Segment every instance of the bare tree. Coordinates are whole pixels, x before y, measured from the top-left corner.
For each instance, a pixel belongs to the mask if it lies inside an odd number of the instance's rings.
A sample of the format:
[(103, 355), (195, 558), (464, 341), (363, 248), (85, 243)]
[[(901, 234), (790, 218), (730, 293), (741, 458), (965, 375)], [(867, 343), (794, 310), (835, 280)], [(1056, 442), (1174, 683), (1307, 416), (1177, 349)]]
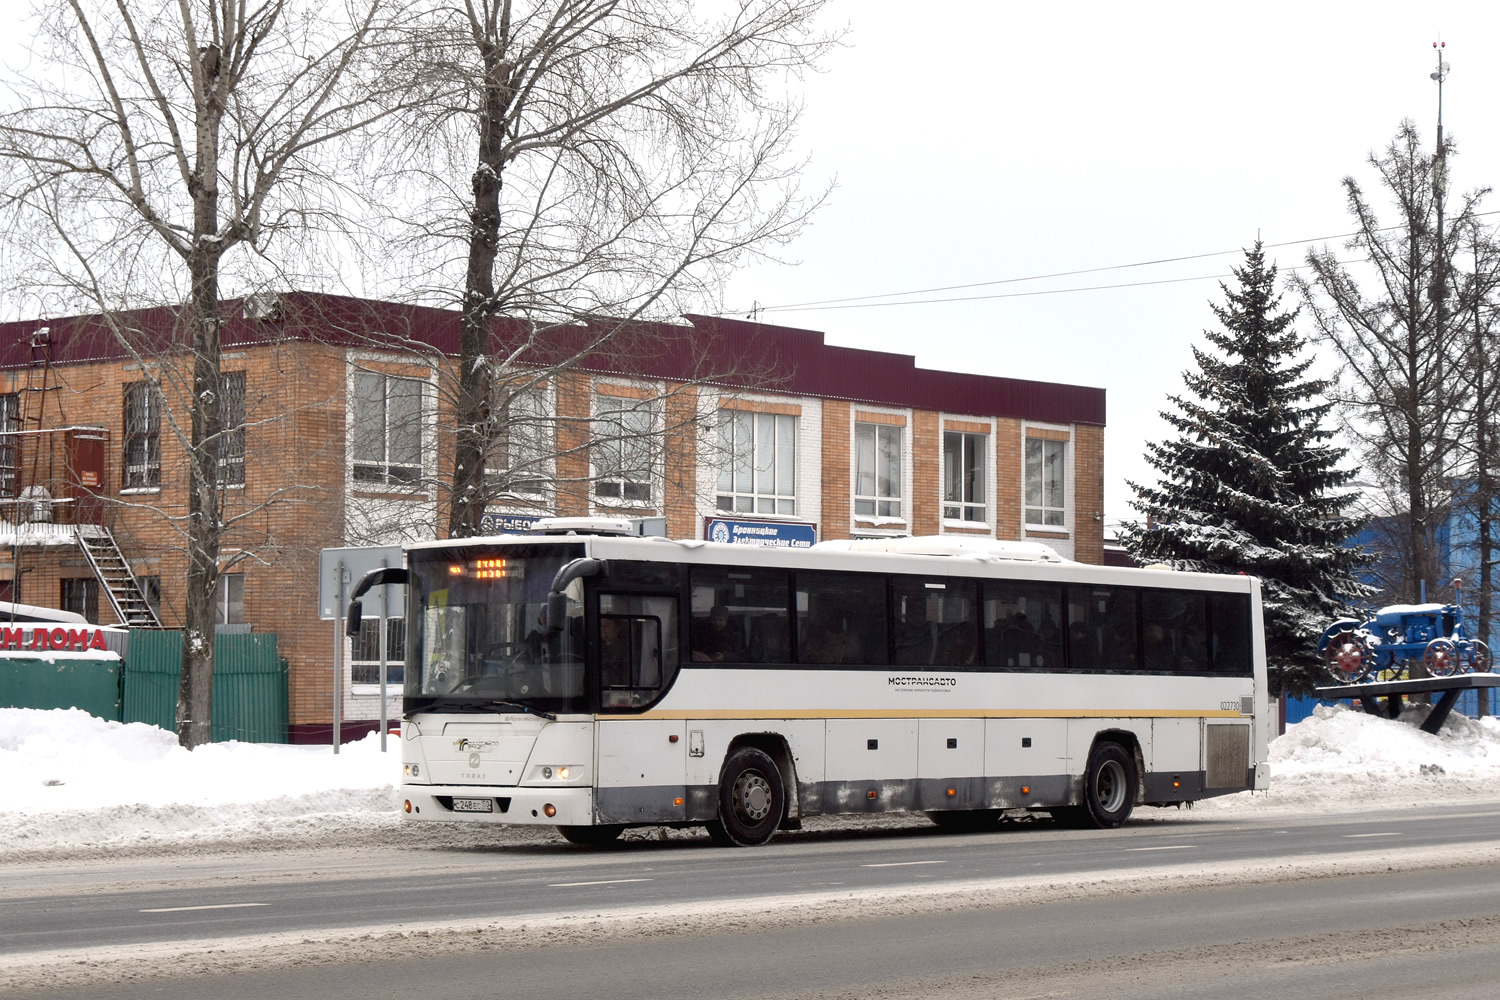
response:
[(1500, 429), (1497, 425), (1497, 404), (1500, 400), (1500, 358), (1493, 349), (1497, 313), (1500, 309), (1500, 248), (1491, 232), (1475, 223), (1464, 234), (1471, 269), (1461, 290), (1459, 320), (1465, 328), (1462, 374), (1465, 384), (1464, 431), (1460, 439), (1460, 459), (1455, 491), (1455, 504), (1474, 530), (1473, 559), (1478, 575), (1476, 595), (1471, 599), (1471, 612), (1477, 619), (1477, 637), (1488, 644), (1490, 640), (1490, 621), (1494, 600), (1494, 570), (1500, 545), (1500, 527), (1496, 524), (1500, 490)]
[[(351, 191), (335, 183), (334, 146), (400, 103), (383, 92), (372, 47), (383, 12), (380, 0), (348, 0), (347, 8), (282, 0), (57, 0), (43, 5), (32, 51), (41, 67), (11, 77), (9, 109), (0, 118), (0, 163), (4, 163), (4, 205), (9, 211), (8, 262), (41, 288), (40, 306), (90, 308), (106, 315), (120, 340), (141, 357), (187, 351), (191, 368), (173, 388), (189, 417), (176, 427), (189, 457), (187, 513), (182, 527), (187, 549), (185, 643), (176, 723), (181, 744), (191, 748), (210, 739), (215, 594), (224, 521), (224, 497), (219, 481), (225, 407), (221, 387), (221, 295), (226, 281), (249, 290), (275, 268), (273, 253), (296, 257), (296, 241), (317, 228), (338, 228)], [(121, 310), (144, 305), (179, 305), (177, 329), (144, 336)]]
[[(585, 318), (551, 327), (538, 337), (532, 324), (500, 316), (490, 322), (490, 345), (508, 359), (491, 383), (488, 411), (495, 430), (482, 457), (482, 496), (512, 514), (585, 514), (596, 508), (625, 515), (682, 510), (712, 500), (716, 484), (700, 475), (700, 467), (716, 468), (728, 462), (718, 421), (722, 407), (738, 405), (750, 391), (774, 391), (781, 385), (773, 344), (727, 333), (739, 324), (696, 316), (691, 323), (623, 322), (616, 318)], [(370, 348), (354, 358), (351, 408), (354, 479), (369, 485), (350, 496), (346, 534), (352, 543), (384, 544), (428, 538), (439, 523), (423, 505), (436, 500), (435, 516), (451, 497), (451, 467), (431, 467), (429, 457), (451, 455), (459, 432), (454, 417), (462, 402), (462, 364), (447, 355), (458, 343), (454, 314), (412, 307), (381, 310), (378, 320), (355, 309), (353, 322), (336, 323), (337, 333)]]
[(1414, 599), (1422, 586), (1437, 587), (1441, 573), (1436, 531), (1447, 515), (1450, 481), (1456, 459), (1466, 389), (1459, 362), (1469, 338), (1456, 314), (1456, 283), (1462, 279), (1454, 258), (1485, 191), (1463, 195), (1457, 213), (1446, 212), (1446, 160), (1455, 153), (1450, 137), (1436, 155), (1424, 151), (1415, 124), (1405, 121), (1383, 155), (1368, 157), (1400, 220), (1395, 226), (1384, 227), (1357, 180), (1348, 176), (1342, 182), (1357, 231), (1345, 247), (1357, 254), (1376, 292), (1365, 294), (1354, 271), (1327, 248), (1308, 251), (1306, 274), (1293, 277), (1292, 285), (1302, 294), (1320, 339), (1332, 347), (1339, 364), (1337, 397), (1349, 419), (1348, 428), (1360, 445), (1365, 468), (1361, 477), (1389, 490), (1404, 533), (1400, 579), (1390, 581), (1403, 599)]
[(827, 0), (742, 0), (705, 4), (674, 0), (469, 0), (432, 7), (407, 37), (433, 78), (432, 99), (397, 138), (400, 162), (389, 173), (391, 203), (417, 205), (400, 218), (399, 245), (427, 269), (405, 279), (413, 294), (460, 304), (462, 323), (449, 534), (475, 535), (492, 489), (485, 484), (485, 456), (506, 433), (504, 407), (495, 407), (495, 385), (513, 382), (528, 360), (560, 374), (605, 351), (617, 355), (638, 318), (667, 319), (713, 300), (729, 267), (786, 243), (800, 231), (822, 196), (803, 196), (796, 179), (803, 164), (791, 152), (801, 105), (787, 91), (789, 79), (810, 68), (835, 40), (814, 25)]

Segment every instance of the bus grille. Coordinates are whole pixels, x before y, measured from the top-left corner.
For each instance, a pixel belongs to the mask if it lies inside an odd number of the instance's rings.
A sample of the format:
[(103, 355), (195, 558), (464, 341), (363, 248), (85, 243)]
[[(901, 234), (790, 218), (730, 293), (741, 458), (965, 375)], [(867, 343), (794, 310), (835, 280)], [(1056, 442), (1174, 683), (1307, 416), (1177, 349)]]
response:
[(1247, 787), (1247, 778), (1249, 767), (1249, 743), (1250, 727), (1242, 725), (1211, 725), (1206, 727), (1206, 788), (1232, 788)]

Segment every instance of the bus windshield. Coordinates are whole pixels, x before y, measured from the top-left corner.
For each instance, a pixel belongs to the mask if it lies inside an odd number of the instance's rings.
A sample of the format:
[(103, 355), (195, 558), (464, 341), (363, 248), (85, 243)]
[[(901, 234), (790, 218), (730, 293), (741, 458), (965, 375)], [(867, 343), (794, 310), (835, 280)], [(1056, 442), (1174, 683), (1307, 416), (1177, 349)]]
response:
[(585, 712), (586, 694), (581, 646), (582, 605), (576, 592), (570, 594), (567, 619), (559, 630), (547, 628), (548, 592), (559, 568), (583, 554), (581, 545), (554, 545), (472, 546), (412, 551), (409, 563), (413, 625), (408, 644), (404, 699), (407, 712), (448, 707), (509, 705), (537, 712)]

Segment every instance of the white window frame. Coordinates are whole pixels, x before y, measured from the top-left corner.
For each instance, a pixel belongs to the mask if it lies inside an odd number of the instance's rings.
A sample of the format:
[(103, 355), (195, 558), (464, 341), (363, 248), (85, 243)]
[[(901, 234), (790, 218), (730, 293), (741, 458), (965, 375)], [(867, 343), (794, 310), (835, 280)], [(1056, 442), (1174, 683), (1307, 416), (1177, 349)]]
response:
[[(425, 428), (426, 380), (418, 377), (391, 374), (356, 368), (351, 378), (349, 414), (351, 429), (349, 445), (351, 476), (355, 483), (377, 488), (413, 489), (421, 485), (426, 452)], [(415, 423), (416, 448), (414, 456), (393, 456), (393, 435), (403, 430), (405, 415), (392, 415), (392, 389), (398, 386), (407, 391), (415, 387), (415, 411), (411, 418)], [(374, 442), (375, 434), (363, 426), (365, 421), (379, 419), (379, 454), (360, 454), (361, 446)], [(362, 391), (362, 384), (379, 380), (380, 390), (378, 402), (372, 394), (367, 400)], [(378, 404), (379, 413), (372, 412)]]
[[(942, 512), (944, 521), (988, 526), (991, 503), (986, 498), (989, 491), (990, 458), (989, 451), (990, 433), (976, 431), (944, 429), (942, 443)], [(961, 439), (959, 450), (961, 463), (970, 454), (966, 444), (972, 438), (978, 441), (973, 453), (978, 459), (973, 468), (961, 469), (957, 472), (960, 497), (950, 497), (950, 485), (954, 485), (954, 472), (950, 468), (949, 436), (956, 436)]]
[(641, 397), (596, 393), (590, 440), (590, 458), (592, 469), (592, 493), (598, 505), (610, 507), (634, 506), (654, 507), (659, 495), (660, 448), (659, 443), (661, 406), (658, 397)]
[(797, 514), (797, 462), (799, 419), (796, 415), (735, 408), (720, 408), (718, 418), (721, 466), (715, 492), (715, 506), (718, 513), (793, 516)]
[(240, 573), (220, 573), (217, 578), (215, 589), (213, 595), (215, 625), (245, 624), (244, 607), (244, 575)]
[[(373, 630), (378, 634), (381, 621), (377, 613), (363, 619), (361, 623), (361, 636), (350, 638), (350, 693), (354, 695), (378, 694), (380, 661), (378, 645), (374, 657), (362, 657), (367, 640), (364, 634)], [(400, 616), (387, 616), (386, 620), (386, 631), (382, 639), (386, 655), (386, 674), (388, 694), (393, 693), (399, 696), (404, 678), (405, 618)], [(355, 680), (356, 668), (361, 668), (358, 672), (373, 676), (374, 680)], [(392, 643), (392, 631), (399, 634), (398, 640)]]
[[(903, 425), (860, 421), (856, 421), (854, 431), (854, 511), (856, 519), (864, 520), (890, 518), (904, 519), (903, 492), (905, 429)], [(884, 460), (891, 456), (882, 447), (882, 439), (894, 437), (894, 467), (886, 469), (883, 478), (880, 470)], [(861, 468), (868, 459), (871, 467), (867, 470)], [(862, 490), (867, 481), (871, 489)], [(882, 492), (882, 479), (887, 490)]]
[[(1023, 443), (1023, 519), (1027, 528), (1058, 532), (1067, 530), (1067, 493), (1069, 441), (1028, 435)], [(1046, 472), (1050, 466), (1057, 480), (1050, 484), (1046, 481)]]
[(536, 500), (547, 496), (552, 489), (555, 473), (555, 420), (552, 416), (548, 389), (543, 385), (531, 385), (506, 391), (506, 387), (497, 385), (492, 405), (498, 421), (497, 428), (486, 454), (486, 475), (493, 489), (500, 495)]

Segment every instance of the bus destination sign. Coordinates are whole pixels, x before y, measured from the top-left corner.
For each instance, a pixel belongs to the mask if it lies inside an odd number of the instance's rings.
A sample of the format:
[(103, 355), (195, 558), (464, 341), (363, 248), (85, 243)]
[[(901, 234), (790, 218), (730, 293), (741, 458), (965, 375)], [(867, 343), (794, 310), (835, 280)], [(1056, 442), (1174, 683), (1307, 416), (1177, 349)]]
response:
[(449, 566), (449, 576), (460, 576), (475, 579), (504, 579), (509, 577), (509, 560), (502, 558), (482, 558), (463, 563), (454, 563)]

